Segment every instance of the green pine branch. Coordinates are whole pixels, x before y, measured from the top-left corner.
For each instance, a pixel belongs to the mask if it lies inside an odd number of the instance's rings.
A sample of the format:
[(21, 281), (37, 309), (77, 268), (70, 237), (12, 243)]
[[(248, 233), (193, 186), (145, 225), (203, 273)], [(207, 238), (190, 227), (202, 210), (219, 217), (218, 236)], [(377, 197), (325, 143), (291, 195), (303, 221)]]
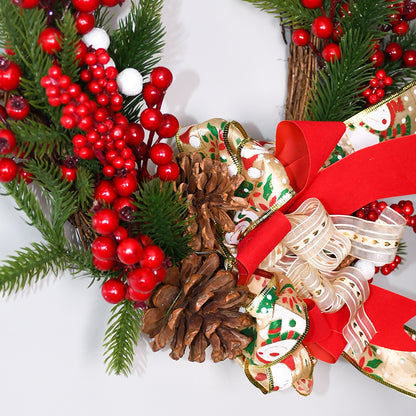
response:
[(81, 166), (77, 166), (77, 178), (75, 183), (75, 187), (77, 192), (77, 206), (83, 211), (88, 210), (92, 205), (94, 194), (95, 177), (91, 171)]
[[(52, 163), (45, 160), (31, 160), (26, 163), (26, 169), (34, 175), (37, 183), (43, 191), (44, 195), (50, 202), (50, 223), (55, 231), (54, 235), (59, 236), (63, 235), (63, 228), (64, 224), (72, 214), (76, 212), (77, 208), (77, 197), (76, 192), (71, 189), (72, 184), (62, 179), (60, 168)], [(47, 238), (47, 241), (52, 241)]]
[(80, 72), (80, 68), (76, 59), (76, 43), (80, 40), (80, 36), (77, 32), (75, 25), (75, 20), (71, 12), (67, 11), (57, 25), (63, 36), (61, 44), (61, 51), (58, 53), (57, 58), (63, 74), (67, 75), (71, 78), (72, 82), (77, 82)]
[[(111, 35), (111, 40), (109, 51), (115, 62), (117, 68), (136, 68), (144, 78), (159, 61), (164, 44), (163, 40), (165, 32), (161, 19), (161, 13), (163, 4), (163, 0), (140, 0), (136, 3), (132, 3), (131, 10), (127, 17), (123, 20), (119, 22), (119, 27)], [(130, 97), (124, 97), (123, 109), (123, 113), (130, 121), (138, 121), (139, 113), (142, 102), (142, 97), (140, 93), (138, 96)]]
[(46, 217), (38, 198), (35, 194), (32, 186), (30, 190), (24, 181), (15, 180), (8, 183), (3, 183), (2, 185), (6, 190), (5, 195), (10, 195), (14, 200), (17, 206), (17, 210), (23, 211), (26, 215), (28, 219), (27, 221), (28, 225), (36, 227), (39, 231), (45, 240), (51, 239), (54, 236), (56, 236), (56, 232)]
[(108, 328), (106, 331), (103, 345), (105, 349), (104, 357), (104, 361), (107, 365), (107, 372), (119, 375), (123, 374), (127, 376), (130, 374), (134, 358), (134, 349), (140, 336), (143, 316), (143, 312), (140, 308), (135, 308), (133, 302), (126, 300), (112, 307), (111, 316), (108, 322)]
[(153, 180), (143, 183), (138, 193), (137, 202), (137, 210), (134, 216), (139, 223), (141, 233), (148, 235), (153, 241), (163, 249), (166, 256), (171, 258), (172, 262), (176, 265), (182, 259), (187, 257), (191, 250), (189, 244), (191, 237), (186, 231), (189, 224), (189, 219), (187, 219), (187, 202), (179, 193), (175, 191), (171, 182), (164, 182), (159, 179), (153, 179)]
[(38, 243), (33, 243), (28, 247), (22, 248), (16, 251), (15, 255), (10, 256), (4, 261), (0, 267), (0, 291), (3, 295), (13, 293), (32, 285), (50, 274), (56, 275), (59, 271), (65, 270), (66, 266), (65, 260), (62, 254), (62, 245)]
[(351, 30), (342, 37), (340, 42), (341, 54), (341, 59), (333, 63), (327, 63), (326, 68), (318, 71), (318, 75), (309, 100), (307, 110), (306, 117), (311, 120), (328, 121), (340, 121), (345, 120), (360, 111), (365, 107), (365, 100), (359, 95), (367, 86), (369, 81), (374, 75), (374, 69), (369, 60), (372, 53), (372, 34), (356, 30)]

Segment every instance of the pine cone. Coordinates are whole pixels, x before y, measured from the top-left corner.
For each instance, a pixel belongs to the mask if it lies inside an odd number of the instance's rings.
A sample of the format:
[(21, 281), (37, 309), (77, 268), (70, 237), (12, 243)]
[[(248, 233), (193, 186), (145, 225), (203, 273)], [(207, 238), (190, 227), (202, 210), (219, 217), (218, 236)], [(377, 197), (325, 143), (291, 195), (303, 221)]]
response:
[(150, 300), (150, 306), (144, 316), (142, 331), (154, 339), (151, 344), (153, 351), (157, 351), (170, 344), (171, 350), (170, 357), (177, 360), (183, 356), (188, 345), (189, 349), (189, 361), (203, 362), (205, 358), (205, 349), (211, 344), (212, 350), (211, 358), (215, 363), (228, 358), (232, 359), (241, 354), (243, 349), (251, 342), (251, 338), (241, 333), (240, 330), (252, 325), (254, 320), (250, 315), (239, 310), (248, 300), (248, 292), (246, 288), (241, 286), (236, 287), (236, 279), (232, 272), (219, 269), (219, 258), (218, 254), (212, 254), (205, 259), (197, 255), (193, 254), (183, 261), (180, 268), (174, 267), (169, 269), (163, 282), (154, 292)]
[(205, 249), (212, 250), (215, 244), (215, 231), (217, 226), (225, 232), (234, 231), (235, 225), (228, 212), (239, 210), (248, 206), (248, 202), (242, 198), (233, 195), (244, 179), (242, 175), (237, 175), (230, 177), (227, 164), (220, 161), (202, 157), (200, 153), (193, 153), (189, 155), (179, 153), (177, 160), (181, 170), (176, 183), (179, 191), (189, 200), (189, 216), (195, 216), (195, 221), (189, 226), (188, 231), (194, 236), (190, 246), (197, 251)]

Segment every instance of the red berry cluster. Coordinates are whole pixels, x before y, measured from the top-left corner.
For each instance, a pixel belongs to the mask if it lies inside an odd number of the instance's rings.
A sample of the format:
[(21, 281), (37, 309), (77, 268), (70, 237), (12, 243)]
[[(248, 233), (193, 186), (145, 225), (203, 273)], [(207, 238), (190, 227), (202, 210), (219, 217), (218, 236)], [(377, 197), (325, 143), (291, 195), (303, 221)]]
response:
[[(103, 284), (102, 293), (105, 299), (111, 303), (117, 303), (126, 298), (133, 301), (139, 302), (147, 300), (150, 296), (155, 286), (163, 280), (166, 273), (166, 260), (163, 250), (152, 242), (148, 236), (139, 234), (133, 235), (120, 223), (120, 218), (115, 209), (105, 208), (94, 214), (92, 221), (93, 228), (101, 235), (95, 239), (92, 245), (93, 262), (96, 268), (103, 271), (121, 269), (121, 276), (117, 279), (111, 279)], [(123, 279), (126, 274), (126, 284), (123, 283)]]
[(393, 81), (391, 77), (386, 74), (385, 70), (381, 69), (378, 69), (375, 74), (375, 77), (371, 79), (369, 84), (369, 88), (364, 90), (363, 95), (367, 100), (370, 105), (372, 105), (378, 102), (383, 98), (385, 94), (384, 87), (392, 85)]
[[(356, 217), (371, 221), (376, 221), (379, 217), (382, 211), (389, 205), (384, 201), (374, 201), (357, 210), (354, 214)], [(402, 200), (397, 203), (391, 204), (390, 207), (405, 218), (407, 225), (413, 228), (414, 232), (416, 232), (416, 215), (413, 215), (414, 211), (413, 201), (407, 200)], [(376, 267), (376, 273), (380, 271), (384, 275), (388, 275), (401, 263), (402, 259), (400, 255), (397, 254), (393, 262), (386, 264), (380, 267)]]
[[(299, 28), (293, 31), (292, 40), (296, 45), (301, 46), (309, 45), (312, 49), (326, 61), (331, 62), (338, 61), (341, 57), (341, 50), (338, 43), (342, 31), (339, 24), (334, 24), (333, 19), (325, 14), (322, 4), (322, 0), (301, 0), (303, 7), (310, 9), (315, 9), (320, 8), (322, 15), (315, 18), (311, 25), (310, 31), (305, 28)], [(321, 51), (318, 51), (310, 41), (310, 32), (311, 32), (318, 38), (325, 39), (325, 43)]]

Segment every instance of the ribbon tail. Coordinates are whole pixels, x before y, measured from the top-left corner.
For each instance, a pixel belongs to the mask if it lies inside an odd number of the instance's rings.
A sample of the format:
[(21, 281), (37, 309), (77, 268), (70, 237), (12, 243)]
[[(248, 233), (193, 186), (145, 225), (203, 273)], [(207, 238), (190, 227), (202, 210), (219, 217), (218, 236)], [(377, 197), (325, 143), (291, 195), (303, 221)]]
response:
[(247, 284), (249, 279), (262, 261), (284, 237), (291, 229), (290, 222), (279, 210), (272, 215), (256, 227), (246, 236), (242, 239), (238, 245), (237, 264), (238, 264), (239, 278), (238, 284), (243, 285)]
[(318, 198), (330, 214), (350, 214), (373, 200), (384, 198), (408, 195), (416, 193), (416, 139), (416, 134), (383, 142), (363, 149), (353, 153), (318, 173), (313, 183), (299, 195), (292, 199), (293, 202), (290, 207), (290, 211), (294, 210), (305, 200), (312, 197)]

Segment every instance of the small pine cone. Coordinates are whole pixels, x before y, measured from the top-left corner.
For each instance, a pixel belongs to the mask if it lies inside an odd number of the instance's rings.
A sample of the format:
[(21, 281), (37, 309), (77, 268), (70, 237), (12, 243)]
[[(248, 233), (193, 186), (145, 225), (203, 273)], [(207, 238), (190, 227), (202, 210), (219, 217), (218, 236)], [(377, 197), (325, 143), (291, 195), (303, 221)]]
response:
[(248, 314), (239, 310), (248, 302), (248, 290), (242, 286), (236, 286), (236, 278), (233, 273), (219, 268), (219, 256), (213, 253), (206, 258), (193, 254), (183, 261), (180, 268), (176, 267), (168, 269), (165, 279), (154, 292), (150, 300), (149, 307), (144, 316), (142, 331), (154, 339), (151, 344), (153, 351), (157, 351), (170, 344), (171, 350), (170, 357), (177, 360), (183, 356), (187, 347), (189, 347), (189, 361), (203, 362), (205, 358), (205, 349), (211, 344), (212, 350), (211, 357), (215, 363), (228, 358), (233, 359), (242, 354), (242, 350), (251, 342), (251, 338), (239, 332), (253, 324), (253, 318)]
[(182, 153), (178, 155), (177, 160), (180, 167), (180, 173), (176, 183), (178, 189), (187, 199), (189, 203), (188, 211), (189, 217), (195, 217), (195, 221), (189, 227), (188, 231), (194, 236), (190, 246), (196, 251), (200, 251), (204, 249), (211, 250), (215, 247), (215, 239), (216, 227), (226, 232), (234, 231), (235, 225), (228, 213), (246, 208), (249, 202), (242, 198), (233, 195), (245, 178), (241, 175), (230, 177), (227, 164), (207, 157), (203, 159), (201, 153), (194, 153), (187, 155)]

